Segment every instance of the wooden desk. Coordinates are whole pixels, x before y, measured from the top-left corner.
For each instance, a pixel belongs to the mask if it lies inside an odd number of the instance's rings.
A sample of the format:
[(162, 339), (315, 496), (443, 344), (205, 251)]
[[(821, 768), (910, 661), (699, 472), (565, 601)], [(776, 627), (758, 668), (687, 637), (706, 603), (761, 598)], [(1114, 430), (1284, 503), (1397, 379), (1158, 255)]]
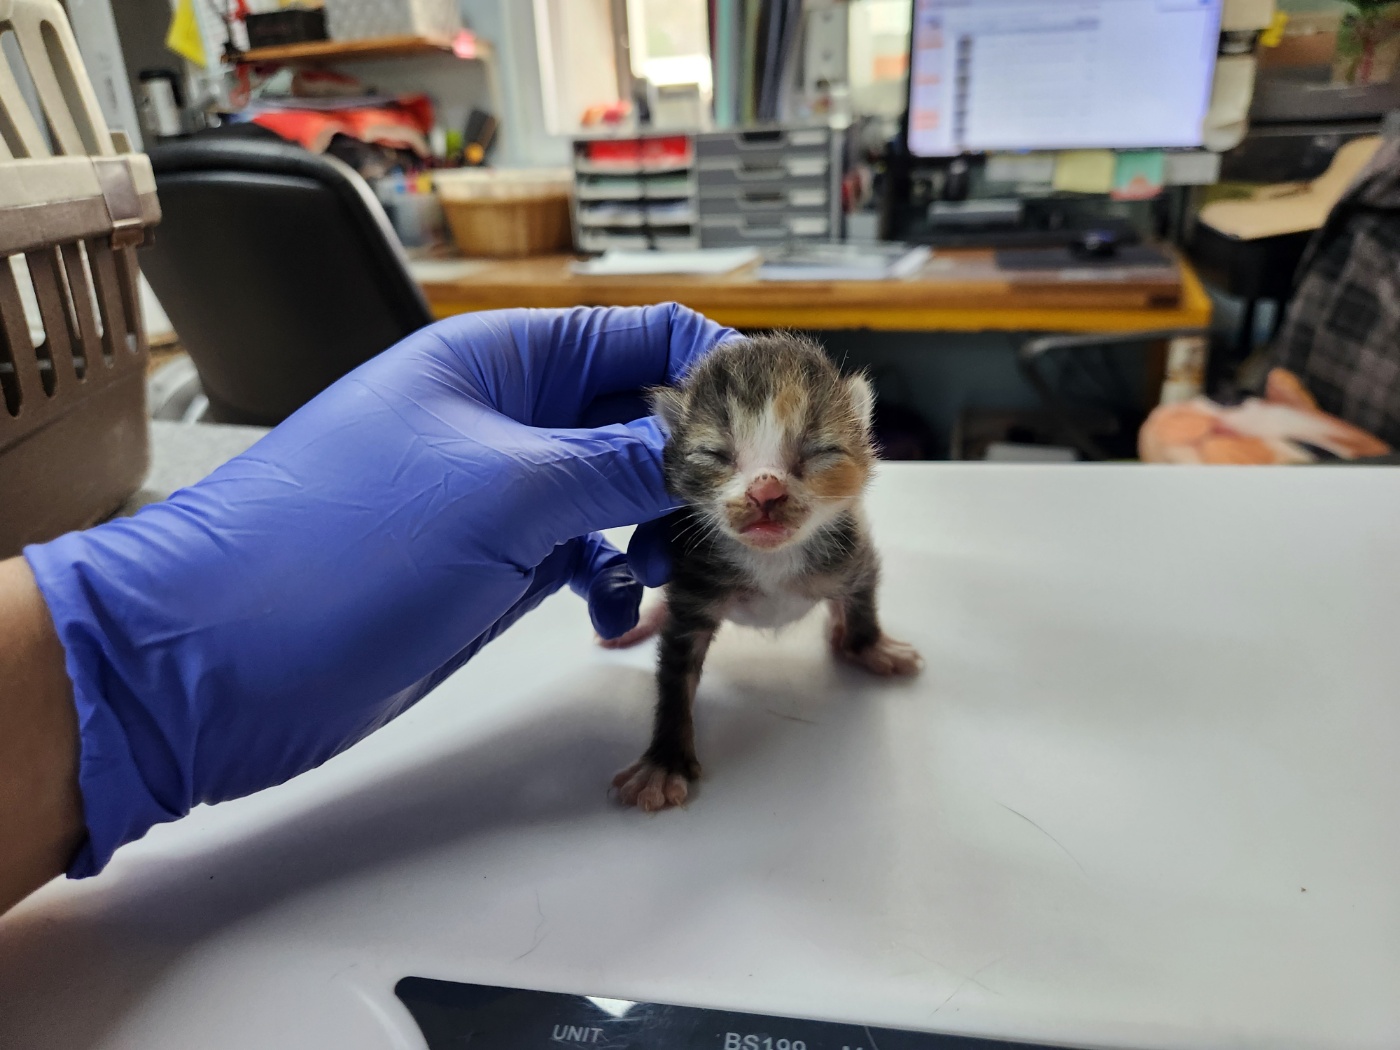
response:
[(570, 255), (503, 261), (485, 260), (437, 261), (414, 266), (435, 317), (506, 307), (565, 307), (579, 305), (642, 305), (675, 299), (721, 323), (739, 328), (868, 329), (903, 331), (1017, 331), (1106, 332), (1209, 325), (1211, 304), (1195, 273), (1183, 259), (1171, 267), (1004, 272), (997, 269), (989, 251), (938, 251), (921, 272), (906, 280), (874, 281), (767, 282), (756, 279), (753, 266), (721, 276), (588, 277), (569, 272)]

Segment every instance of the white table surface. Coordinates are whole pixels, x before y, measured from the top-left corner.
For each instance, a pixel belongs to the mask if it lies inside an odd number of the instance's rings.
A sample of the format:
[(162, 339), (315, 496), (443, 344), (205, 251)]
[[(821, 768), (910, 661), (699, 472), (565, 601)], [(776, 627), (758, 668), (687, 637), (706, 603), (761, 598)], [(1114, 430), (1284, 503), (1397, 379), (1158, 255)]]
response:
[(559, 594), (394, 725), (318, 770), (276, 790), (198, 813), (123, 850), (99, 879), (50, 885), (0, 922), (0, 1047), (411, 1048), (423, 1043), (391, 988), (404, 974), (1092, 1046), (1394, 1048), (1400, 1036), (1400, 472), (1367, 469), (887, 466), (869, 502), (888, 568), (883, 609), (890, 630), (920, 645), (929, 667), (914, 685), (873, 681), (829, 662), (815, 617), (777, 638), (726, 628), (710, 655), (698, 705), (699, 745), (707, 776), (688, 809), (647, 818), (608, 802), (608, 777), (645, 745), (652, 691), (649, 650), (612, 654), (594, 649), (581, 602)]

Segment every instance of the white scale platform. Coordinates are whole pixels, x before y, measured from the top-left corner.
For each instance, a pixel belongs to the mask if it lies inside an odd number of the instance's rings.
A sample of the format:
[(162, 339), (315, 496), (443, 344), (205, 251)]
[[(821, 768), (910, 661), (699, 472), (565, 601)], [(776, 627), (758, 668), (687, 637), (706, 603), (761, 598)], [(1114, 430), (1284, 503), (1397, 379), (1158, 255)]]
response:
[[(1014, 467), (889, 465), (869, 501), (886, 564), (883, 612), (890, 631), (919, 645), (929, 666), (912, 685), (871, 680), (828, 659), (816, 616), (776, 639), (727, 627), (710, 653), (697, 712), (705, 778), (688, 809), (647, 818), (608, 801), (608, 778), (645, 746), (652, 696), (651, 649), (611, 655), (593, 647), (583, 605), (568, 593), (553, 598), (403, 718), (343, 756), (290, 784), (156, 830), (92, 881), (52, 884), (0, 922), (0, 1046), (21, 1048), (421, 1048), (425, 1043), (392, 988), (407, 976), (1093, 1047), (1395, 1047), (1400, 1022), (1400, 471), (1359, 468)], [(545, 1022), (519, 1046), (558, 1046)]]

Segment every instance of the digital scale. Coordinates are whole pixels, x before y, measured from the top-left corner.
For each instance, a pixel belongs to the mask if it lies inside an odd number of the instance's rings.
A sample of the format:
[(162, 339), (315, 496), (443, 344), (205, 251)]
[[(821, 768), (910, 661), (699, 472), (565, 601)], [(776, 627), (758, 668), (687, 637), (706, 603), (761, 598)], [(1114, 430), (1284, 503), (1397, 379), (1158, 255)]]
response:
[(583, 603), (567, 592), (549, 599), (403, 717), (322, 767), (276, 789), (194, 813), (121, 850), (100, 878), (52, 884), (0, 920), (0, 1047), (30, 1050), (1002, 1050), (1017, 1046), (1169, 1050), (1235, 1047), (1394, 1050), (1400, 1030), (1400, 645), (1400, 559), (1394, 555), (1400, 486), (1385, 468), (1229, 468), (882, 464), (867, 506), (885, 566), (881, 614), (889, 632), (920, 647), (927, 669), (913, 682), (879, 681), (829, 658), (819, 613), (774, 637), (726, 626), (708, 655), (695, 716), (704, 776), (686, 809), (645, 816), (609, 798), (610, 777), (646, 747), (654, 694), (653, 649), (606, 653), (595, 645)]
[(456, 1050), (467, 1045), (477, 1050), (517, 1050), (529, 1046), (615, 1050), (1051, 1050), (1037, 1045), (687, 1007), (456, 983), (410, 977), (399, 981), (394, 992), (412, 1014), (431, 1050)]

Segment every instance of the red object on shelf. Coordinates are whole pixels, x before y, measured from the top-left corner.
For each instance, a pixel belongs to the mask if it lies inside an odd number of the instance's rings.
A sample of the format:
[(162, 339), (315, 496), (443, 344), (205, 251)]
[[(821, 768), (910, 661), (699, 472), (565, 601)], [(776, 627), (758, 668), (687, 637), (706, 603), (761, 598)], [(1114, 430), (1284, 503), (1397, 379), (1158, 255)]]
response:
[(588, 160), (597, 164), (611, 164), (635, 167), (641, 163), (642, 155), (642, 142), (636, 139), (619, 139), (615, 140), (601, 140), (587, 143), (586, 152)]
[(288, 109), (263, 112), (252, 118), (253, 122), (314, 152), (324, 152), (335, 133), (345, 134), (366, 142), (410, 150), (424, 159), (431, 155), (426, 135), (433, 125), (433, 107), (427, 95), (404, 96), (389, 106), (359, 106), (330, 110)]
[(632, 109), (631, 103), (626, 100), (619, 100), (611, 103), (594, 105), (587, 108), (580, 119), (582, 127), (591, 127), (605, 125), (615, 126), (624, 122), (630, 114)]
[(667, 137), (646, 139), (641, 142), (641, 158), (645, 167), (656, 167), (676, 165), (689, 163), (692, 153), (691, 140), (685, 136), (665, 136)]
[(586, 156), (588, 161), (597, 165), (615, 165), (620, 168), (662, 169), (690, 164), (693, 157), (693, 146), (690, 138), (683, 135), (650, 138), (610, 139), (593, 141), (586, 143)]

